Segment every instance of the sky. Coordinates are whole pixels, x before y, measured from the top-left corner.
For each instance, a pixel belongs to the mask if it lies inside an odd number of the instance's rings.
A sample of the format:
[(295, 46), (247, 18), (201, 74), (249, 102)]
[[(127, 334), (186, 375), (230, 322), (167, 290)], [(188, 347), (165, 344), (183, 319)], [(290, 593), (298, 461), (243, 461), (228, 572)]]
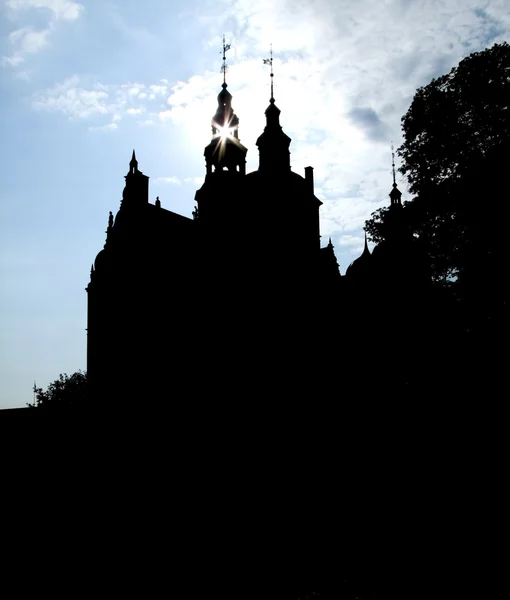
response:
[[(391, 144), (398, 148), (402, 142), (401, 121), (417, 89), (451, 70), (464, 56), (510, 39), (510, 4), (503, 0), (0, 0), (0, 408), (20, 407), (33, 400), (32, 385), (45, 388), (60, 375), (86, 369), (86, 291), (91, 265), (104, 244), (109, 211), (118, 211), (131, 153), (135, 148), (140, 170), (150, 177), (150, 202), (159, 197), (163, 207), (191, 218), (195, 193), (205, 176), (204, 148), (210, 141), (210, 127), (222, 81), (222, 34), (231, 48), (227, 53), (227, 81), (239, 123), (239, 139), (248, 148), (247, 171), (258, 169), (257, 137), (263, 131), (270, 92), (269, 67), (263, 63), (273, 45), (274, 93), (284, 131), (291, 137), (291, 169), (303, 176), (306, 165), (314, 166), (315, 194), (322, 202), (320, 223), (323, 247), (331, 237), (342, 274), (364, 248), (363, 224), (375, 210), (388, 204), (392, 181)], [(410, 199), (405, 179), (396, 173), (403, 200)], [(346, 319), (346, 315), (323, 315), (324, 335), (330, 318)], [(292, 239), (292, 231), (281, 231), (281, 243)], [(242, 237), (242, 227), (231, 235)]]

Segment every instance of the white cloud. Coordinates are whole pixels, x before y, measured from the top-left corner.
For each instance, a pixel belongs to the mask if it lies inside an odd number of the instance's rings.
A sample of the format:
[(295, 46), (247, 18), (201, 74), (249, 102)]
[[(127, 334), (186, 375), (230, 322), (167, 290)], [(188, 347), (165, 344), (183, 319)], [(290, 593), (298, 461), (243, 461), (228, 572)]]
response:
[(146, 95), (143, 99), (139, 90), (144, 89), (144, 84), (105, 85), (101, 83), (85, 84), (75, 75), (55, 85), (34, 95), (32, 99), (32, 106), (36, 109), (62, 113), (71, 119), (88, 119), (103, 116), (111, 117), (112, 122), (119, 122), (126, 116), (137, 118), (145, 114), (151, 101)]
[[(407, 109), (417, 88), (428, 83), (433, 77), (447, 72), (466, 55), (509, 37), (510, 17), (503, 0), (486, 0), (483, 10), (477, 7), (477, 0), (435, 0), (430, 5), (406, 0), (347, 0), (340, 2), (332, 0), (218, 0), (211, 11), (215, 31), (231, 31), (226, 40), (232, 43), (227, 77), (235, 111), (240, 119), (240, 139), (248, 149), (248, 171), (258, 167), (258, 154), (255, 142), (265, 126), (264, 110), (267, 106), (270, 92), (268, 67), (262, 64), (272, 41), (274, 53), (274, 89), (284, 131), (292, 138), (291, 163), (294, 171), (303, 174), (305, 166), (314, 165), (316, 194), (324, 203), (321, 209), (321, 231), (323, 238), (349, 236), (338, 247), (338, 253), (358, 248), (363, 224), (373, 211), (387, 203), (391, 184), (391, 140), (397, 148), (401, 143), (400, 119)], [(210, 136), (210, 121), (216, 109), (216, 96), (220, 89), (221, 76), (216, 64), (185, 80), (173, 84), (166, 78), (151, 82), (103, 86), (78, 84), (45, 90), (34, 103), (37, 107), (60, 111), (72, 118), (108, 117), (114, 124), (128, 114), (141, 125), (172, 126), (179, 129), (179, 140), (193, 155), (201, 156)], [(217, 46), (221, 39), (219, 35), (203, 42), (203, 48)], [(405, 181), (398, 181), (406, 200)], [(184, 179), (186, 183), (202, 179), (197, 176)], [(166, 107), (160, 104), (166, 95)]]
[(177, 185), (181, 185), (181, 182), (178, 177), (174, 176), (169, 176), (171, 177), (157, 177), (152, 179), (152, 182), (157, 184), (162, 183), (168, 183)]
[[(232, 43), (227, 79), (235, 110), (240, 119), (240, 136), (248, 151), (248, 169), (257, 167), (256, 139), (264, 127), (264, 112), (269, 96), (268, 69), (261, 64), (273, 43), (276, 103), (282, 111), (280, 121), (285, 132), (292, 138), (291, 161), (293, 170), (302, 174), (305, 166), (314, 165), (317, 195), (324, 203), (321, 209), (321, 230), (323, 237), (351, 235), (356, 244), (345, 244), (339, 250), (361, 246), (363, 222), (379, 207), (388, 204), (388, 194), (391, 188), (391, 140), (398, 149), (402, 141), (400, 120), (407, 110), (418, 87), (425, 85), (433, 78), (447, 72), (466, 55), (510, 38), (510, 14), (503, 0), (487, 0), (481, 10), (478, 0), (434, 0), (431, 4), (406, 0), (344, 0), (223, 0), (215, 3), (215, 10), (204, 16), (219, 24), (214, 29), (227, 31), (227, 42)], [(196, 145), (195, 152), (203, 150), (208, 125), (215, 109), (213, 98), (219, 90), (219, 75), (211, 71), (172, 86), (168, 101), (169, 108), (161, 111), (159, 117), (185, 130), (183, 137)], [(204, 45), (220, 46), (219, 35)], [(406, 200), (406, 186), (399, 176), (399, 186)]]
[(203, 176), (201, 177), (190, 177), (184, 178), (184, 182), (186, 183), (190, 183), (194, 185), (202, 185), (204, 182), (205, 178)]
[(3, 57), (3, 63), (15, 67), (22, 64), (25, 60), (26, 55), (30, 54), (34, 54), (38, 52), (48, 44), (48, 37), (52, 29), (51, 27), (38, 31), (29, 27), (25, 27), (13, 31), (9, 34), (8, 39), (9, 45), (14, 48), (10, 56)]
[(164, 95), (168, 93), (168, 87), (165, 85), (149, 85), (151, 92), (155, 95)]
[(27, 26), (13, 31), (8, 35), (8, 42), (12, 49), (10, 55), (2, 58), (2, 65), (16, 68), (25, 62), (27, 55), (39, 53), (47, 44), (49, 36), (54, 30), (56, 21), (73, 21), (79, 17), (85, 7), (73, 0), (5, 0), (5, 4), (12, 12), (25, 11), (32, 9), (48, 9), (51, 13), (51, 18), (46, 27), (38, 30), (31, 26)]
[(99, 126), (93, 126), (89, 127), (90, 132), (91, 131), (102, 132), (109, 132), (117, 130), (118, 126), (116, 123), (110, 123), (105, 125)]
[(106, 115), (110, 113), (115, 114), (115, 105), (109, 102), (110, 98), (106, 87), (100, 84), (96, 84), (92, 89), (86, 89), (79, 87), (79, 77), (75, 75), (49, 89), (35, 95), (32, 102), (34, 108), (56, 112), (61, 112), (71, 118), (77, 118), (84, 119), (98, 115)]
[(46, 9), (51, 11), (53, 16), (57, 20), (62, 20), (71, 21), (77, 19), (84, 9), (83, 5), (73, 0), (6, 0), (5, 3), (8, 8), (15, 11), (31, 9)]

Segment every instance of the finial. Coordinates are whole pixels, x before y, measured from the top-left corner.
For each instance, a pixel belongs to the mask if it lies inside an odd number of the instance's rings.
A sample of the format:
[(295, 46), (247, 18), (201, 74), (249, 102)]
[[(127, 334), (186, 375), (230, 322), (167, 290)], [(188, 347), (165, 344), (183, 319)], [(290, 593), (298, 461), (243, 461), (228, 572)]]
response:
[(161, 208), (161, 202), (159, 198), (159, 196), (157, 196), (156, 199), (155, 204), (156, 208)]
[(396, 187), (395, 165), (394, 160), (394, 149), (393, 142), (391, 142), (392, 158), (392, 164), (393, 182), (393, 186)]
[(271, 69), (270, 74), (271, 80), (271, 92), (270, 103), (274, 104), (273, 83), (273, 79), (274, 75), (273, 70), (273, 61), (272, 46), (272, 42), (270, 45), (270, 58), (268, 59), (263, 59), (263, 63), (265, 64), (269, 64)]
[(226, 44), (225, 41), (225, 36), (223, 33), (223, 64), (221, 70), (223, 73), (223, 83), (222, 87), (225, 88), (227, 87), (226, 80), (226, 73), (227, 69), (226, 58), (226, 52), (231, 48), (231, 44)]
[(136, 171), (137, 171), (138, 163), (137, 159), (136, 158), (135, 151), (133, 148), (132, 157), (130, 163), (129, 162), (132, 174), (133, 173)]
[(367, 240), (367, 235), (366, 230), (364, 234), (365, 240), (364, 249), (364, 253), (369, 253), (368, 245)]

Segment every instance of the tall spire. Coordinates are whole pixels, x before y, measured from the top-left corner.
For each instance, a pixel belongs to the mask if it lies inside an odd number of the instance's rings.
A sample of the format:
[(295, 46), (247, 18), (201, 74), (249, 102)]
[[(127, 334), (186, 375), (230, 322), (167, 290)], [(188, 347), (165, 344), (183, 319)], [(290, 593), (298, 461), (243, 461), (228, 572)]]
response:
[(131, 207), (144, 205), (148, 203), (148, 184), (149, 178), (138, 169), (138, 162), (136, 158), (135, 150), (133, 150), (131, 159), (129, 165), (129, 171), (125, 177), (126, 183), (123, 192), (123, 199), (121, 205), (123, 207)]
[(389, 195), (391, 202), (391, 206), (397, 205), (401, 206), (401, 198), (402, 194), (398, 188), (396, 182), (396, 175), (394, 157), (394, 147), (392, 141), (391, 145), (392, 161), (392, 168), (393, 182), (392, 189)]
[(369, 247), (368, 249), (367, 234), (365, 230), (364, 237), (364, 249), (363, 254), (370, 254)]
[(271, 92), (270, 103), (274, 105), (275, 99), (274, 101), (273, 84), (273, 80), (274, 76), (273, 69), (273, 61), (272, 44), (270, 44), (270, 58), (268, 59), (263, 59), (263, 63), (265, 64), (269, 64), (270, 66), (270, 72)]
[(239, 141), (239, 120), (232, 107), (232, 96), (227, 89), (226, 76), (227, 65), (226, 60), (226, 53), (232, 45), (225, 43), (225, 35), (223, 35), (222, 54), (222, 66), (223, 78), (222, 89), (217, 96), (218, 104), (216, 112), (211, 121), (212, 139), (204, 151), (206, 162), (207, 174), (211, 174), (213, 169), (236, 171), (245, 175), (246, 154), (247, 150)]
[(223, 60), (223, 64), (221, 70), (223, 73), (223, 83), (222, 87), (225, 88), (227, 87), (226, 80), (226, 73), (227, 69), (226, 58), (226, 52), (231, 49), (231, 44), (226, 44), (225, 41), (225, 34), (223, 34), (223, 54), (222, 58)]
[(130, 163), (129, 162), (130, 168), (130, 172), (133, 173), (137, 171), (138, 169), (138, 162), (136, 158), (135, 151), (133, 148), (132, 157)]
[(266, 118), (266, 126), (263, 132), (258, 138), (256, 143), (259, 149), (259, 170), (278, 172), (290, 170), (290, 155), (289, 148), (291, 140), (283, 131), (279, 121), (280, 112), (279, 108), (275, 104), (273, 84), (274, 73), (273, 70), (273, 62), (272, 43), (270, 49), (270, 58), (263, 59), (263, 64), (270, 65), (271, 89), (271, 94), (270, 103), (265, 112)]
[(394, 160), (394, 149), (393, 142), (391, 142), (392, 158), (392, 164), (393, 182), (393, 186), (396, 187), (395, 165)]

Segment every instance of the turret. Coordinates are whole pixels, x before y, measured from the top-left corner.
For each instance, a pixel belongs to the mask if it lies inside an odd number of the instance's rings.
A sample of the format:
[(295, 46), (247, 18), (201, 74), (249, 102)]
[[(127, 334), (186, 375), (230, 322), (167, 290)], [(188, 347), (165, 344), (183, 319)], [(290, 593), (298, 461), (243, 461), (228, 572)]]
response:
[(125, 177), (126, 183), (123, 192), (123, 199), (121, 204), (122, 208), (126, 208), (130, 209), (142, 206), (148, 203), (149, 199), (149, 177), (143, 174), (138, 168), (138, 162), (136, 158), (135, 152), (133, 149), (132, 157), (129, 166), (129, 172)]
[(247, 149), (240, 143), (238, 130), (239, 126), (239, 120), (232, 107), (232, 96), (227, 89), (226, 76), (227, 67), (225, 54), (230, 48), (230, 44), (226, 45), (223, 36), (223, 80), (222, 89), (217, 97), (218, 105), (216, 112), (212, 119), (211, 125), (212, 129), (212, 140), (206, 147), (204, 151), (206, 162), (207, 175), (210, 175), (213, 171), (226, 169), (232, 172), (238, 172), (244, 176), (246, 169), (246, 157)]
[(265, 112), (266, 118), (266, 125), (263, 132), (259, 137), (256, 142), (259, 149), (259, 170), (273, 173), (290, 171), (290, 153), (289, 149), (291, 138), (284, 133), (279, 121), (281, 111), (275, 104), (273, 89), (273, 65), (272, 48), (270, 58), (263, 61), (271, 66), (271, 95), (268, 106)]
[(392, 164), (393, 182), (392, 189), (389, 194), (390, 198), (390, 206), (401, 206), (401, 200), (402, 194), (398, 188), (396, 183), (395, 166), (394, 160), (393, 143), (392, 146)]

